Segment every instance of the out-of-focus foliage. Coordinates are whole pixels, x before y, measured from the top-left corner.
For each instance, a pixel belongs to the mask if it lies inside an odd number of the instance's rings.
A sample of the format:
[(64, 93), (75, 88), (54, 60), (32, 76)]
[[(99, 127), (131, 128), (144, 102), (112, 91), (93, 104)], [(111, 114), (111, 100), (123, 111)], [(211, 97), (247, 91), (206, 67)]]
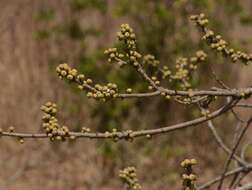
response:
[(96, 9), (101, 12), (103, 12), (103, 13), (107, 11), (107, 5), (106, 0), (91, 0), (93, 1), (89, 0), (71, 0), (70, 3), (70, 7), (71, 7), (73, 11), (82, 11), (88, 9)]
[(244, 13), (242, 14), (241, 14), (240, 18), (240, 22), (244, 25), (251, 25), (252, 23), (252, 14)]

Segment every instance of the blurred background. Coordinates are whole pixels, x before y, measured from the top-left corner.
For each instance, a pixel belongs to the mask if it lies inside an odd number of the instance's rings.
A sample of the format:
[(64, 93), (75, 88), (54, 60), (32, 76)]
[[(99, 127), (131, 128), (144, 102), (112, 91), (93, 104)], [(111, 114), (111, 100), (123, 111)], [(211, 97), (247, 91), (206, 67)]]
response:
[[(208, 64), (201, 65), (199, 73), (194, 76), (194, 86), (206, 88), (217, 85), (209, 73), (210, 65), (221, 78), (229, 85), (235, 87), (243, 87), (251, 85), (251, 67), (246, 67), (239, 64), (229, 64), (227, 60), (209, 51), (205, 44), (200, 41), (200, 35), (188, 18), (192, 14), (204, 12), (209, 18), (211, 27), (222, 35), (232, 46), (252, 52), (252, 1), (247, 0), (108, 0), (0, 0), (0, 127), (6, 129), (10, 126), (15, 126), (16, 131), (29, 132), (39, 132), (41, 125), (41, 117), (40, 106), (47, 101), (53, 101), (58, 104), (60, 122), (75, 131), (79, 130), (83, 127), (88, 127), (95, 131), (105, 131), (114, 128), (121, 130), (155, 128), (188, 120), (193, 118), (199, 114), (193, 107), (183, 106), (176, 103), (158, 98), (134, 99), (101, 103), (86, 98), (85, 94), (80, 92), (70, 85), (58, 79), (55, 72), (56, 65), (66, 62), (77, 68), (86, 75), (98, 81), (107, 81), (116, 82), (122, 90), (131, 87), (135, 91), (142, 91), (147, 86), (132, 69), (118, 69), (107, 63), (103, 53), (105, 49), (114, 45), (116, 41), (116, 33), (122, 23), (128, 23), (136, 30), (139, 52), (154, 54), (163, 65), (173, 66), (177, 57), (193, 55), (196, 50), (201, 49), (209, 53)], [(226, 155), (218, 148), (207, 127), (203, 125), (197, 128), (181, 131), (157, 137), (150, 141), (139, 139), (131, 143), (122, 141), (117, 143), (109, 141), (83, 139), (73, 142), (56, 143), (45, 140), (26, 140), (23, 146), (13, 139), (3, 138), (0, 142), (0, 190), (19, 190), (23, 189), (52, 190), (119, 189), (123, 187), (118, 175), (118, 170), (131, 165), (136, 166), (139, 178), (144, 190), (180, 188), (180, 161), (187, 157), (196, 158), (199, 162), (196, 171), (200, 177), (198, 182), (203, 182), (221, 172)], [(235, 127), (234, 119), (231, 114), (216, 120), (218, 131), (230, 147)], [(252, 149), (247, 152), (247, 159), (252, 160)], [(252, 112), (238, 112), (244, 118)]]

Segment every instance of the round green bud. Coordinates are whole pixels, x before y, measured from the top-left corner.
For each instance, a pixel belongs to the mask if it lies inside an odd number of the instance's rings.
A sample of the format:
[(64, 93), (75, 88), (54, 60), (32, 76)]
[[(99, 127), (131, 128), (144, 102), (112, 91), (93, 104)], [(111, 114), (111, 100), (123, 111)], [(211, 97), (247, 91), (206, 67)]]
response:
[(67, 76), (68, 81), (69, 80), (73, 80), (73, 75), (69, 74)]
[(125, 91), (128, 93), (132, 93), (132, 90), (133, 89), (129, 88)]

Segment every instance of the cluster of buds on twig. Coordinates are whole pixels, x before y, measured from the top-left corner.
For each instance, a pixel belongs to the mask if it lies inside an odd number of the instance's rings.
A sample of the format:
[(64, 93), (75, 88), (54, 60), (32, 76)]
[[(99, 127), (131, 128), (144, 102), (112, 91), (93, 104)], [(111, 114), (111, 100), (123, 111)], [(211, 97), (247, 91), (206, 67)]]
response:
[(56, 104), (49, 102), (48, 101), (45, 105), (41, 106), (41, 110), (45, 113), (44, 114), (42, 118), (43, 123), (42, 126), (45, 131), (46, 131), (47, 135), (52, 141), (57, 140), (63, 141), (66, 140), (67, 137), (69, 137), (69, 131), (68, 127), (64, 126), (60, 126), (56, 117), (57, 109), (57, 108)]
[(135, 66), (138, 66), (139, 64), (139, 59), (142, 58), (142, 55), (136, 51), (136, 36), (133, 30), (129, 25), (130, 24), (122, 24), (121, 27), (120, 31), (117, 34), (118, 40), (123, 42), (124, 44), (124, 48), (122, 52), (118, 52), (120, 51), (116, 48), (110, 48), (104, 51), (104, 55), (108, 55), (108, 62), (116, 62), (121, 66), (126, 64), (129, 63)]
[(156, 59), (154, 55), (148, 54), (144, 56), (143, 59), (143, 64), (152, 65), (150, 66), (157, 67), (160, 63), (160, 61)]
[(221, 35), (216, 35), (212, 30), (207, 27), (208, 21), (204, 14), (200, 14), (198, 15), (194, 15), (190, 17), (191, 20), (195, 22), (195, 23), (200, 29), (203, 33), (204, 34), (202, 38), (202, 39), (206, 41), (209, 46), (217, 52), (219, 52), (223, 55), (227, 57), (230, 57), (233, 62), (237, 62), (239, 60), (243, 62), (245, 64), (249, 64), (249, 62), (252, 62), (252, 55), (250, 55), (246, 53), (241, 51), (237, 51), (232, 48), (228, 47), (228, 43), (223, 39)]
[[(110, 138), (115, 142), (116, 142), (120, 139), (124, 139), (125, 140), (131, 142), (132, 142), (134, 138), (133, 133), (133, 131), (132, 130), (128, 130), (121, 132), (120, 132), (115, 128), (113, 128), (111, 132), (107, 131), (105, 132), (106, 138)], [(122, 137), (122, 132), (123, 134), (123, 138)]]
[[(161, 79), (168, 79), (168, 82), (174, 82), (176, 90), (188, 91), (182, 95), (176, 95), (174, 99), (180, 103), (187, 104), (191, 104), (199, 101), (200, 98), (193, 93), (193, 86), (192, 82), (194, 72), (198, 69), (200, 63), (206, 61), (207, 55), (204, 51), (200, 50), (196, 52), (194, 56), (186, 58), (185, 57), (181, 57), (176, 60), (175, 68), (173, 69), (166, 66), (159, 67), (160, 63), (154, 56), (149, 54), (145, 55), (138, 52), (136, 46), (136, 36), (132, 28), (127, 24), (122, 24), (120, 30), (117, 35), (119, 40), (124, 44), (118, 48), (109, 48), (104, 52), (108, 57), (108, 62), (115, 62), (121, 65), (131, 65), (135, 66), (136, 70), (145, 81), (148, 82), (148, 89), (156, 91), (167, 99), (169, 99), (175, 94), (168, 93), (163, 90), (159, 90), (163, 88)], [(70, 68), (67, 64), (60, 64), (56, 70), (61, 79), (66, 79), (77, 84), (79, 89), (87, 91), (87, 97), (105, 101), (114, 98), (123, 97), (121, 98), (128, 97), (141, 96), (141, 93), (136, 93), (133, 95), (128, 95), (132, 93), (132, 88), (126, 89), (126, 93), (120, 94), (117, 85), (113, 83), (109, 83), (105, 85), (98, 84), (94, 84), (92, 80), (88, 78), (86, 79), (83, 74), (78, 74), (78, 70)], [(251, 59), (248, 55), (239, 51), (235, 51), (229, 48), (228, 47), (226, 42), (222, 39), (220, 35), (215, 35), (211, 30), (207, 28), (208, 21), (203, 14), (191, 16), (191, 18), (202, 30), (205, 34), (203, 38), (210, 44), (210, 46), (218, 51), (225, 53), (235, 60), (238, 55), (238, 59), (246, 59), (246, 61)], [(145, 67), (149, 65), (155, 68), (151, 70), (151, 74), (148, 73), (149, 70)], [(242, 92), (241, 96), (247, 97), (246, 93)]]
[(181, 162), (181, 166), (182, 166), (184, 170), (184, 174), (182, 174), (183, 184), (183, 190), (196, 190), (196, 183), (195, 185), (197, 178), (195, 174), (193, 174), (192, 166), (197, 164), (197, 161), (194, 159), (185, 159), (185, 160)]
[(247, 89), (241, 89), (239, 93), (240, 93), (241, 98), (242, 98), (246, 99), (250, 97), (251, 95), (250, 91)]
[(168, 66), (163, 66), (161, 70), (160, 68), (160, 70), (162, 74), (162, 79), (167, 79), (165, 78), (171, 77), (169, 76), (173, 73), (172, 72), (169, 68)]
[(124, 41), (127, 46), (128, 50), (135, 50), (136, 48), (136, 36), (133, 30), (129, 25), (130, 24), (122, 24), (121, 27), (120, 32), (117, 33), (117, 38), (118, 36), (119, 41)]
[(135, 167), (128, 167), (124, 169), (119, 171), (119, 176), (128, 186), (127, 185), (127, 190), (140, 190), (142, 189), (140, 184), (139, 183), (136, 175), (136, 171)]
[[(166, 66), (163, 66), (160, 70), (159, 68), (160, 73), (161, 71), (162, 79), (168, 79), (170, 83), (171, 82), (176, 82), (178, 83), (178, 87), (183, 90), (191, 90), (192, 86), (191, 81), (193, 76), (193, 72), (198, 68), (198, 64), (202, 63), (206, 61), (207, 55), (204, 51), (200, 50), (195, 53), (195, 55), (189, 58), (187, 58), (181, 57), (176, 60), (175, 70), (170, 69)], [(188, 97), (184, 97), (181, 100), (181, 98), (177, 97), (177, 98), (186, 103), (190, 103), (192, 98)], [(160, 84), (160, 82), (157, 78), (157, 77), (154, 76), (150, 78), (155, 82), (156, 86)], [(170, 95), (168, 95), (165, 93), (161, 93), (162, 96), (165, 96), (166, 99), (170, 99)], [(149, 86), (149, 90), (151, 90), (154, 88), (151, 86)]]
[(129, 59), (129, 61), (132, 65), (137, 67), (139, 65), (139, 61), (138, 60), (143, 56), (141, 54), (136, 51), (130, 50), (129, 53), (126, 54), (126, 55)]
[(173, 80), (179, 81), (179, 86), (184, 90), (188, 90), (192, 86), (190, 82), (190, 81), (192, 77), (192, 72), (196, 70), (198, 68), (198, 64), (203, 62), (206, 60), (207, 56), (207, 55), (204, 51), (200, 50), (196, 52), (195, 56), (194, 56), (190, 58), (177, 58), (175, 67), (176, 69), (174, 74), (171, 73), (170, 78)]
[(114, 98), (118, 96), (118, 89), (116, 84), (112, 83), (108, 83), (107, 85), (102, 85), (98, 84), (94, 85), (95, 90), (93, 92), (89, 92), (87, 93), (87, 97), (92, 98), (99, 100), (103, 100), (104, 101), (109, 98)]
[(90, 128), (84, 127), (82, 127), (81, 130), (82, 133), (89, 133), (91, 131)]
[[(64, 64), (60, 64), (56, 69), (58, 75), (60, 79), (66, 78), (70, 81), (72, 81), (76, 80), (78, 75), (78, 71), (75, 69), (71, 69), (65, 62)], [(84, 76), (83, 77), (84, 79)]]
[(100, 100), (104, 101), (110, 98), (114, 98), (118, 96), (118, 89), (117, 85), (113, 83), (109, 83), (105, 85), (98, 84), (94, 84), (92, 80), (93, 79), (87, 78), (87, 80), (83, 74), (78, 74), (78, 72), (76, 69), (72, 69), (68, 64), (64, 63), (65, 64), (60, 64), (56, 69), (57, 72), (59, 77), (62, 79), (64, 78), (71, 82), (73, 82), (77, 84), (79, 89), (82, 90), (86, 90), (87, 92), (87, 97), (97, 99), (95, 100)]
[[(176, 70), (172, 71), (166, 66), (159, 68), (160, 62), (152, 55), (148, 54), (143, 56), (138, 52), (136, 50), (136, 42), (134, 47), (129, 47), (128, 44), (129, 42), (126, 40), (133, 40), (128, 36), (133, 34), (134, 38), (134, 43), (136, 37), (134, 33), (132, 28), (127, 24), (123, 24), (119, 33), (118, 34), (120, 41), (123, 41), (125, 47), (123, 51), (119, 52), (118, 48), (111, 48), (105, 51), (105, 54), (109, 55), (108, 62), (114, 61), (118, 63), (119, 65), (123, 65), (129, 63), (137, 68), (137, 70), (149, 83), (148, 90), (156, 90), (161, 83), (160, 79), (156, 76), (148, 76), (143, 66), (150, 65), (156, 69), (157, 73), (161, 72), (162, 79), (168, 78), (169, 82), (175, 81), (182, 90), (187, 90), (192, 87), (191, 82), (192, 77), (192, 73), (198, 68), (198, 64), (205, 61), (207, 56), (206, 53), (201, 50), (196, 52), (195, 56), (188, 58), (181, 58), (177, 59), (175, 69)], [(171, 99), (170, 95), (165, 93), (160, 93), (167, 99)], [(191, 103), (191, 97), (183, 97), (186, 98), (186, 102)], [(127, 89), (127, 93), (131, 93), (132, 91), (131, 89)]]
[(108, 62), (111, 62), (109, 63), (117, 61), (123, 58), (124, 56), (124, 54), (120, 53), (119, 54), (117, 48), (110, 48), (104, 51), (105, 56), (106, 54), (109, 58), (108, 57)]

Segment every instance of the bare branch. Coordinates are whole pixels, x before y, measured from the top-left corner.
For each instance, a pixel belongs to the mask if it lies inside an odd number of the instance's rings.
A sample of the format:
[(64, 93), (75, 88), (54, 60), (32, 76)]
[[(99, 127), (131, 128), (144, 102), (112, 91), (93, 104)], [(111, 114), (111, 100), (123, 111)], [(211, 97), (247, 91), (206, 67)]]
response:
[(237, 140), (232, 149), (232, 151), (229, 157), (228, 158), (226, 163), (224, 169), (223, 173), (222, 173), (220, 182), (218, 186), (218, 190), (220, 190), (222, 187), (223, 182), (225, 175), (225, 174), (227, 171), (229, 166), (236, 151), (241, 141), (244, 136), (244, 135), (249, 127), (252, 121), (252, 116), (247, 122), (246, 126), (243, 128)]
[[(69, 135), (73, 137), (80, 138), (93, 138), (102, 139), (107, 138), (114, 139), (112, 138), (121, 139), (129, 139), (137, 137), (147, 136), (152, 136), (156, 135), (169, 133), (173, 131), (184, 129), (190, 127), (196, 126), (207, 121), (215, 118), (225, 113), (231, 109), (238, 101), (239, 100), (232, 100), (219, 109), (211, 113), (210, 113), (206, 116), (200, 117), (196, 119), (189, 121), (165, 127), (154, 129), (145, 130), (133, 131), (115, 132), (109, 133), (110, 132), (100, 133), (96, 133), (88, 132), (84, 133), (80, 132), (69, 132)], [(1, 132), (0, 136), (5, 136), (21, 138), (48, 138), (47, 134), (43, 133), (38, 133), (34, 134), (28, 133), (3, 132)]]
[(252, 188), (252, 182), (250, 183), (249, 183), (241, 187), (234, 189), (237, 190), (251, 190)]
[[(208, 121), (208, 126), (214, 136), (216, 141), (219, 145), (226, 153), (231, 154), (231, 151), (223, 141), (219, 135), (218, 134), (216, 130), (214, 125), (213, 124), (211, 120)], [(234, 154), (234, 158), (237, 162), (243, 166), (246, 166), (247, 163), (240, 157), (238, 155)]]
[(247, 108), (252, 108), (252, 104), (240, 103), (238, 104), (234, 107)]
[[(239, 167), (234, 169), (230, 171), (225, 173), (224, 176), (224, 178), (226, 178), (236, 174), (239, 173), (247, 171), (248, 173), (248, 171), (252, 171), (252, 164), (249, 164), (245, 167)], [(219, 176), (205, 183), (197, 188), (197, 190), (201, 190), (206, 189), (215, 184), (221, 180), (222, 176)]]

